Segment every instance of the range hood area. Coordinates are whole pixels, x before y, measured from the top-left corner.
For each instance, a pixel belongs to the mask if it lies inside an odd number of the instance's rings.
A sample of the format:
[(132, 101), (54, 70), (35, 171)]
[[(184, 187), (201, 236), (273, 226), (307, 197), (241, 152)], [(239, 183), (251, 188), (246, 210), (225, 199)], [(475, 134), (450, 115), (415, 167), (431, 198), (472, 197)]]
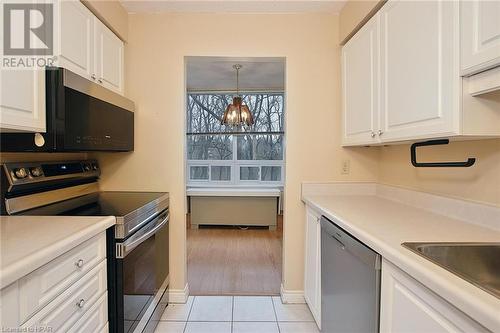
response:
[(76, 152), (99, 151), (134, 151), (134, 103), (128, 99), (66, 69), (55, 67), (50, 67), (45, 70), (46, 124), (46, 133), (1, 133), (1, 152)]

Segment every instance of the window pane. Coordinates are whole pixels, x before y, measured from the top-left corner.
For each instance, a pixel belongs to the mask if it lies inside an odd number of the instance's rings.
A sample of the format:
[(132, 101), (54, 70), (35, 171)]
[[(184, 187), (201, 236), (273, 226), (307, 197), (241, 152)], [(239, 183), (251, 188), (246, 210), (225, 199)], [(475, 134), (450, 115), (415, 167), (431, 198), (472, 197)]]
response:
[(189, 135), (187, 139), (188, 160), (232, 160), (232, 137), (228, 135), (197, 135), (193, 136)]
[(237, 160), (283, 160), (283, 135), (242, 135), (237, 137)]
[[(189, 94), (187, 102), (187, 131), (190, 133), (214, 133), (231, 130), (221, 123), (222, 116), (226, 108), (232, 102), (233, 94)], [(248, 106), (254, 117), (254, 124), (251, 130), (255, 132), (282, 132), (284, 121), (284, 95), (279, 93), (277, 94), (242, 94), (243, 103)]]
[(209, 171), (208, 166), (191, 166), (190, 169), (190, 179), (195, 180), (208, 180), (209, 178), (208, 169)]
[(244, 103), (248, 106), (254, 117), (254, 124), (251, 130), (255, 132), (283, 132), (284, 115), (284, 98), (283, 94), (248, 94), (242, 96)]
[(212, 166), (211, 169), (211, 180), (214, 181), (230, 181), (231, 179), (231, 167), (229, 166)]
[(281, 167), (279, 166), (262, 166), (261, 171), (261, 180), (264, 181), (281, 181)]
[(240, 180), (259, 180), (259, 167), (240, 167)]
[(231, 103), (232, 95), (224, 94), (189, 94), (187, 104), (188, 132), (195, 133), (220, 132), (224, 130), (225, 126), (221, 124), (222, 116), (227, 106)]

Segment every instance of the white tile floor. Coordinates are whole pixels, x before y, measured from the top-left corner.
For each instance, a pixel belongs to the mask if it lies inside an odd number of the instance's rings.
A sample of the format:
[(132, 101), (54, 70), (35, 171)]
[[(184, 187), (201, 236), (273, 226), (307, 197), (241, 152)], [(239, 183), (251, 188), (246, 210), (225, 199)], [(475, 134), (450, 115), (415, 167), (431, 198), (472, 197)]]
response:
[(196, 296), (189, 298), (186, 304), (169, 304), (157, 326), (156, 333), (320, 333), (306, 304), (282, 304), (280, 297), (256, 296)]

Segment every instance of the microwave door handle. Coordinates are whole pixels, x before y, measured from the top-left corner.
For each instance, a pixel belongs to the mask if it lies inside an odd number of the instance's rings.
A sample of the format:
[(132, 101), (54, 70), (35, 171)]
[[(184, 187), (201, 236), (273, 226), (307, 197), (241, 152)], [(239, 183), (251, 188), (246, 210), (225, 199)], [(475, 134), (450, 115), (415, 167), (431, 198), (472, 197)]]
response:
[(139, 245), (144, 241), (152, 236), (158, 232), (169, 220), (169, 214), (167, 214), (167, 216), (153, 228), (144, 234), (139, 237), (135, 239), (131, 239), (123, 243), (123, 257), (124, 257), (131, 251)]

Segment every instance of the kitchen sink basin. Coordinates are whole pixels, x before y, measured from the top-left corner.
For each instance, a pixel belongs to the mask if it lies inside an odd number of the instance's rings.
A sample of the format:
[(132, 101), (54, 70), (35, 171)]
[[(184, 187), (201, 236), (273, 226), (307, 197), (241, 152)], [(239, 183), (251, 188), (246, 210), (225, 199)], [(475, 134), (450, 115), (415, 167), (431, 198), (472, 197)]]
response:
[(496, 297), (500, 299), (500, 243), (413, 243), (409, 242), (401, 244), (406, 248), (462, 278)]

